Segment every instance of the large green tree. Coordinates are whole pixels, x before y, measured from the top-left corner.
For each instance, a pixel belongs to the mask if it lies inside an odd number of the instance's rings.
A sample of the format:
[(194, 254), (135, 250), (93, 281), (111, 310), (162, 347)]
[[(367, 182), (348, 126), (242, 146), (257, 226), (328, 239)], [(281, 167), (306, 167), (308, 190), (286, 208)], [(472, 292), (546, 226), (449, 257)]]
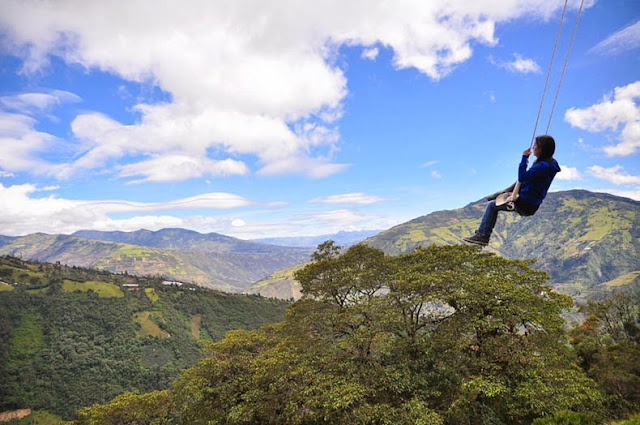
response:
[(584, 323), (572, 330), (572, 342), (580, 358), (582, 367), (599, 385), (607, 396), (607, 408), (611, 414), (623, 417), (627, 414), (640, 412), (640, 293), (627, 290), (621, 290), (601, 300), (591, 300), (581, 306), (581, 310), (586, 316)]
[(569, 297), (553, 292), (545, 283), (547, 275), (532, 268), (529, 262), (506, 259), (465, 246), (431, 246), (392, 258), (373, 248), (358, 244), (343, 253), (331, 243), (324, 243), (314, 255), (314, 261), (295, 275), (302, 285), (304, 298), (290, 307), (283, 322), (254, 331), (235, 331), (208, 347), (208, 356), (182, 375), (168, 394), (158, 394), (169, 404), (166, 410), (142, 416), (134, 409), (153, 396), (127, 396), (129, 400), (83, 410), (79, 424), (107, 423), (104, 418), (120, 416), (124, 410), (137, 419), (130, 423), (247, 424), (529, 424), (535, 418), (566, 409), (597, 415), (603, 398), (592, 380), (578, 367), (568, 342), (560, 312), (572, 304)]

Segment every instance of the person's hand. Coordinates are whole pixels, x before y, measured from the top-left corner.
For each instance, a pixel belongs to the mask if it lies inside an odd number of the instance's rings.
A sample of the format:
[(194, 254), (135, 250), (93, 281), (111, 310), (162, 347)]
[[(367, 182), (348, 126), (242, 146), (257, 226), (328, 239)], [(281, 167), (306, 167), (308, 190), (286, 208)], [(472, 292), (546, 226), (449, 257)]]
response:
[(523, 155), (528, 157), (529, 155), (530, 157), (531, 152), (531, 148), (529, 148), (523, 151)]

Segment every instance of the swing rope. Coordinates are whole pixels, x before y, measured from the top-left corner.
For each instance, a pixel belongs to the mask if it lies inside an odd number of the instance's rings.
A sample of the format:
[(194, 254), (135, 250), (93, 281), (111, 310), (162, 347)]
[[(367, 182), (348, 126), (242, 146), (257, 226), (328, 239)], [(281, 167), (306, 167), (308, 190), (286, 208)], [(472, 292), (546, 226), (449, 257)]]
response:
[[(570, 42), (568, 48), (564, 64), (560, 78), (558, 84), (554, 100), (549, 117), (546, 129), (545, 134), (548, 134), (552, 118), (555, 108), (563, 79), (572, 47), (583, 7), (584, 1), (585, 0), (581, 0), (581, 2), (576, 18)], [(565, 5), (566, 8), (566, 2)]]
[[(549, 80), (559, 40), (568, 3), (568, 0), (565, 0), (564, 6), (560, 20), (555, 42), (549, 65), (544, 87), (535, 124), (529, 149), (532, 149), (535, 142), (535, 137), (541, 113), (543, 107)], [(583, 8), (584, 0), (581, 0), (581, 3), (577, 15), (562, 71), (558, 84), (553, 104), (547, 125), (546, 132), (548, 135), (550, 125), (557, 101), (562, 82), (567, 66), (570, 53), (577, 29), (581, 13)], [(518, 199), (521, 183), (518, 179), (511, 193), (505, 193), (504, 200), (500, 200), (501, 203), (507, 203), (507, 209), (511, 211), (515, 209), (515, 201)]]
[(542, 94), (537, 116), (534, 127), (530, 145), (530, 150), (534, 144), (536, 132), (542, 110), (552, 68), (557, 48), (558, 43), (561, 33), (564, 18), (569, 0), (565, 0), (564, 6), (560, 20), (552, 54), (549, 65), (544, 87)]

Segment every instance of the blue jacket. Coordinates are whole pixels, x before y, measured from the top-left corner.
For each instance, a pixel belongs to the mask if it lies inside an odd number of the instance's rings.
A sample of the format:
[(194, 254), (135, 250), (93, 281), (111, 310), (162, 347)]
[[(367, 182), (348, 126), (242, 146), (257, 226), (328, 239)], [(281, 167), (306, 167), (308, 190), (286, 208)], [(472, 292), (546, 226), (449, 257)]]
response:
[(518, 172), (518, 179), (521, 183), (519, 194), (520, 200), (530, 205), (539, 206), (545, 197), (550, 186), (557, 172), (562, 171), (555, 159), (541, 161), (534, 165), (527, 171), (528, 160), (528, 156), (523, 155)]

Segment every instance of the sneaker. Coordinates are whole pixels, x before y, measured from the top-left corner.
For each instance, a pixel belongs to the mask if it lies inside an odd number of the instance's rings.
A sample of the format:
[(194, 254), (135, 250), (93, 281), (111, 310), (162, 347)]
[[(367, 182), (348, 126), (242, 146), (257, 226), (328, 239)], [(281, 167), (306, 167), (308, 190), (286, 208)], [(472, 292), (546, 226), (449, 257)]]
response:
[(464, 238), (462, 239), (466, 242), (473, 244), (485, 246), (488, 245), (489, 241), (489, 237), (484, 236), (477, 233), (476, 232), (473, 236)]

